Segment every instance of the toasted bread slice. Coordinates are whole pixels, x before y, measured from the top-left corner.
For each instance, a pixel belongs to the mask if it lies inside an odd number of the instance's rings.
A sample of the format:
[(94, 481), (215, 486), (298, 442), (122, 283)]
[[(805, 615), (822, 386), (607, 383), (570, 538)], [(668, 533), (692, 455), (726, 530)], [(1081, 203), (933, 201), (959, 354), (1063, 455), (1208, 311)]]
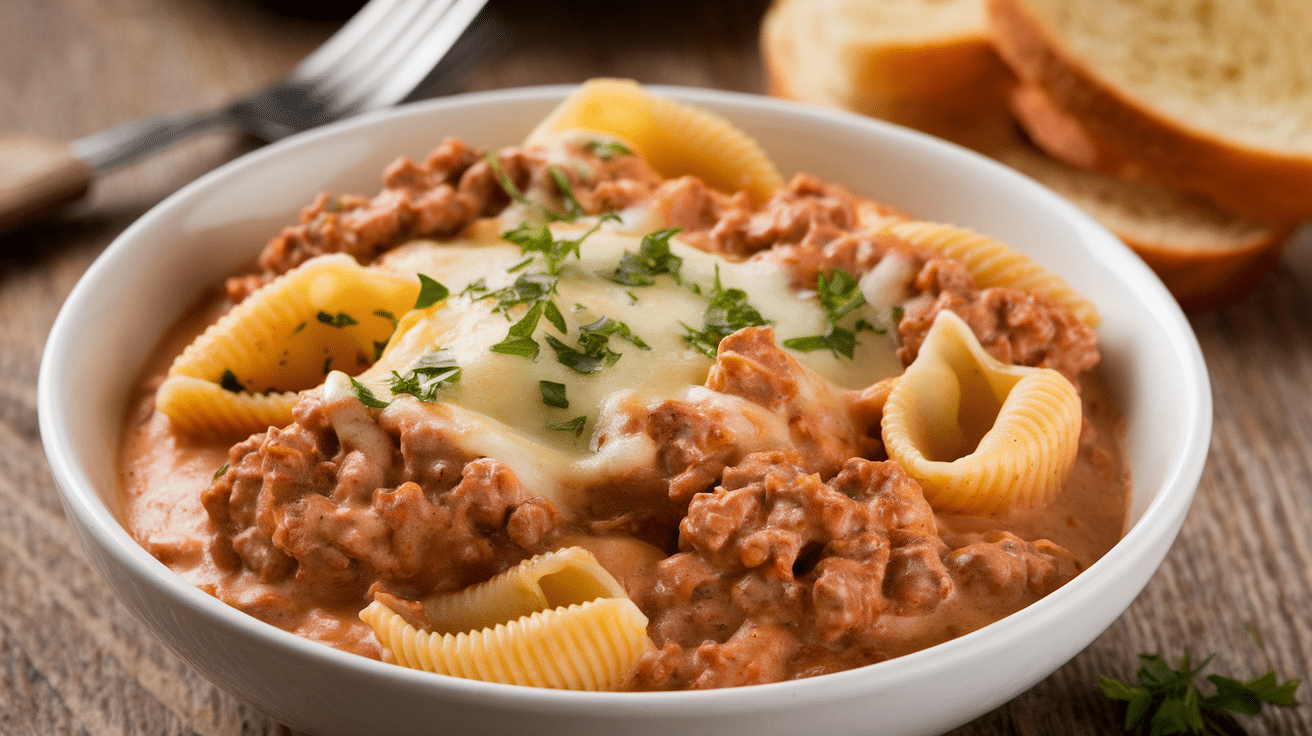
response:
[[(973, 16), (957, 2), (955, 23), (935, 23), (943, 5), (932, 0), (862, 3), (851, 0), (776, 0), (762, 23), (762, 50), (770, 89), (776, 96), (862, 112), (909, 125), (973, 148), (1031, 176), (1076, 204), (1123, 240), (1151, 265), (1186, 309), (1205, 309), (1250, 287), (1272, 265), (1293, 227), (1285, 221), (1238, 217), (1207, 202), (1162, 185), (1127, 181), (1056, 160), (1033, 146), (1007, 113), (1006, 98), (1018, 95), (1015, 78), (1001, 68), (987, 37), (983, 12), (985, 0), (970, 0), (978, 12)], [(974, 63), (974, 69), (956, 69), (956, 79), (989, 80), (966, 96), (953, 96), (957, 87), (929, 74), (915, 61), (917, 45), (941, 54), (948, 47), (961, 64)], [(1089, 157), (1110, 154), (1096, 149)], [(1076, 126), (1073, 135), (1087, 135)]]
[(982, 0), (776, 0), (762, 21), (761, 44), (769, 91), (776, 96), (846, 109), (922, 129), (966, 124), (974, 115), (993, 111), (1001, 101), (1012, 75), (988, 46)]
[[(1162, 183), (1205, 197), (1223, 209), (1246, 216), (1291, 221), (1312, 217), (1312, 4), (1304, 0), (1115, 0), (1091, 3), (1080, 0), (989, 0), (989, 27), (994, 46), (1020, 79), (1043, 91), (1054, 106), (1079, 122), (1100, 148), (1091, 163), (1106, 173)], [(1035, 137), (1063, 159), (1077, 160), (1089, 151), (1059, 147), (1072, 141), (1042, 126), (1047, 119), (1031, 115), (1026, 121)]]

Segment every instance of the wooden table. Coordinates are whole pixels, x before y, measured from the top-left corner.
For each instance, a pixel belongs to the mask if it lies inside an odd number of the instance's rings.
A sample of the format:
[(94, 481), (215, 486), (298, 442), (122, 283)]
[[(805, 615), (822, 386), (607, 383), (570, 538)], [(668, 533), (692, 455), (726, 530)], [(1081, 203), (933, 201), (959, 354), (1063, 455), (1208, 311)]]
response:
[[(1214, 669), (1249, 678), (1274, 667), (1284, 676), (1306, 678), (1312, 671), (1312, 281), (1312, 237), (1304, 235), (1255, 294), (1225, 309), (1192, 317), (1212, 375), (1216, 422), (1209, 460), (1192, 510), (1166, 562), (1128, 612), (1084, 652), (1032, 690), (954, 734), (1120, 734), (1115, 709), (1096, 692), (1099, 675), (1130, 676), (1141, 652), (1218, 652)], [(204, 136), (102, 179), (86, 202), (57, 218), (0, 238), (0, 567), (0, 734), (273, 734), (287, 730), (203, 680), (160, 645), (113, 599), (72, 540), (39, 441), (35, 394), (40, 351), (63, 298), (101, 250), (136, 217), (182, 184), (253, 147), (248, 140), (222, 133)], [(332, 31), (335, 23), (287, 18), (244, 0), (5, 0), (0, 30), (0, 130), (70, 139), (146, 114), (215, 104), (279, 76)], [(638, 2), (493, 0), (491, 7), (517, 41), (483, 63), (462, 85), (467, 89), (578, 81), (595, 74), (757, 92), (764, 89), (755, 31), (766, 0), (649, 4)], [(1312, 734), (1312, 710), (1306, 705), (1245, 720), (1253, 734)]]

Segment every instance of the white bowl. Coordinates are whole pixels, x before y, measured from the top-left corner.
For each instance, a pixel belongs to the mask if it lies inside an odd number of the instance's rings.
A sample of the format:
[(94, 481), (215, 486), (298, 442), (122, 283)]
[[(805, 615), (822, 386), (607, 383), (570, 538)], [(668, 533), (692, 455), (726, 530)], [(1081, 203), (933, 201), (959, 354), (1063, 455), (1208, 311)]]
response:
[(38, 387), (42, 439), (67, 512), (90, 558), (123, 603), (168, 646), (221, 687), (294, 728), (321, 734), (389, 733), (626, 734), (927, 734), (944, 732), (1002, 704), (1033, 685), (1079, 652), (1124, 611), (1159, 565), (1181, 524), (1201, 473), (1211, 434), (1211, 397), (1201, 352), (1185, 318), (1155, 276), (1112, 235), (1040, 185), (981, 156), (927, 136), (862, 117), (740, 94), (678, 88), (653, 89), (723, 114), (760, 141), (786, 174), (804, 170), (927, 218), (971, 227), (1012, 244), (1065, 277), (1099, 305), (1103, 318), (1099, 333), (1105, 368), (1125, 419), (1134, 490), (1130, 530), (1106, 556), (1058, 591), (1012, 616), (952, 641), (898, 659), (806, 680), (713, 691), (653, 693), (575, 693), (486, 684), (413, 671), (333, 650), (256, 621), (187, 584), (136, 544), (122, 525), (115, 458), (127, 391), (149, 350), (205, 285), (215, 283), (247, 261), (319, 191), (374, 193), (384, 166), (400, 154), (421, 157), (449, 134), (483, 147), (515, 144), (569, 89), (562, 86), (472, 94), (422, 103), (337, 124), (273, 145), (216, 170), (170, 197), (126, 230), (89, 269), (62, 308), (46, 346)]

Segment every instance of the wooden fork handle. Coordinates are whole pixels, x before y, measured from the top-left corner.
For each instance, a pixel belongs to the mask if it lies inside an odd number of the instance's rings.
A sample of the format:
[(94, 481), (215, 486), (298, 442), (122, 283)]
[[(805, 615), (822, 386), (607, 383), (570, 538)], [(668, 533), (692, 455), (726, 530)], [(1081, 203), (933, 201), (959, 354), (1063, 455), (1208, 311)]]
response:
[(94, 176), (94, 169), (73, 154), (69, 144), (30, 136), (0, 136), (0, 232), (5, 232), (19, 225), (33, 220), (61, 206), (77, 199), (85, 193)]

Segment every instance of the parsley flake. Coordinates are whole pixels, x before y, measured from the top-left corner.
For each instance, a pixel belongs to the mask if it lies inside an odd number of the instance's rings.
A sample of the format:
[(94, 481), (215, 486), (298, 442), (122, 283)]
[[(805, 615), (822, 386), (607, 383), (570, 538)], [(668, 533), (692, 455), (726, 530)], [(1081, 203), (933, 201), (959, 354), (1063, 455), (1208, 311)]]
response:
[(585, 149), (592, 153), (604, 161), (609, 161), (619, 155), (633, 155), (633, 152), (625, 145), (616, 141), (608, 141), (594, 140), (588, 142), (584, 145)]
[(490, 351), (498, 353), (528, 358), (532, 360), (537, 358), (540, 348), (538, 344), (531, 336), (536, 329), (545, 308), (545, 302), (539, 301), (531, 307), (523, 317), (509, 328), (507, 336), (504, 340), (491, 346)]
[(540, 391), (543, 403), (549, 406), (563, 409), (569, 407), (569, 402), (566, 395), (566, 386), (561, 383), (544, 380), (540, 380), (539, 385)]
[(449, 288), (428, 276), (422, 273), (417, 275), (421, 285), (420, 292), (415, 302), (414, 309), (425, 309), (449, 297)]
[(669, 238), (678, 232), (680, 228), (667, 228), (644, 235), (637, 253), (626, 251), (614, 271), (606, 277), (614, 282), (630, 286), (647, 286), (655, 284), (655, 275), (668, 274), (672, 276), (676, 283), (681, 283), (679, 271), (682, 265), (682, 258), (671, 253), (669, 245)]
[(220, 386), (225, 390), (236, 393), (241, 393), (247, 391), (247, 388), (238, 380), (233, 371), (229, 369), (225, 369), (220, 380)]
[(230, 466), (229, 463), (224, 463), (221, 467), (216, 470), (212, 477), (213, 480), (217, 480), (222, 476), (228, 471)]
[(460, 381), (462, 370), (447, 347), (423, 354), (403, 375), (394, 370), (389, 381), (389, 390), (394, 395), (408, 394), (427, 402), (436, 401), (439, 390), (454, 385)]
[(367, 407), (372, 408), (383, 408), (388, 407), (389, 403), (378, 398), (369, 388), (352, 377), (347, 376), (358, 400)]
[(342, 328), (351, 326), (359, 324), (352, 316), (345, 312), (338, 312), (334, 314), (324, 311), (318, 311), (315, 318), (320, 322), (335, 328)]
[(689, 345), (711, 358), (715, 358), (719, 343), (725, 337), (745, 327), (768, 325), (772, 323), (760, 315), (758, 311), (748, 303), (746, 292), (738, 288), (723, 289), (717, 266), (709, 303), (704, 315), (704, 327), (700, 332), (685, 324), (685, 340)]
[(565, 218), (571, 220), (586, 215), (586, 211), (578, 200), (574, 192), (573, 187), (567, 175), (561, 167), (554, 165), (548, 167), (548, 171), (564, 200)]
[(597, 372), (607, 366), (611, 365), (619, 359), (620, 354), (610, 350), (604, 343), (599, 347), (587, 352), (581, 351), (568, 345), (551, 335), (547, 335), (543, 337), (555, 353), (560, 363), (580, 374), (588, 374)]
[(817, 281), (817, 295), (827, 320), (827, 331), (820, 335), (791, 338), (784, 341), (785, 347), (805, 352), (828, 349), (837, 357), (853, 358), (857, 342), (855, 333), (864, 330), (877, 331), (873, 325), (865, 320), (857, 320), (854, 329), (843, 328), (837, 324), (841, 319), (867, 303), (860, 289), (858, 280), (841, 269), (834, 269), (831, 274), (819, 273)]
[(550, 429), (572, 432), (576, 437), (581, 436), (582, 432), (587, 420), (587, 416), (579, 416), (567, 421), (548, 421), (546, 426)]

